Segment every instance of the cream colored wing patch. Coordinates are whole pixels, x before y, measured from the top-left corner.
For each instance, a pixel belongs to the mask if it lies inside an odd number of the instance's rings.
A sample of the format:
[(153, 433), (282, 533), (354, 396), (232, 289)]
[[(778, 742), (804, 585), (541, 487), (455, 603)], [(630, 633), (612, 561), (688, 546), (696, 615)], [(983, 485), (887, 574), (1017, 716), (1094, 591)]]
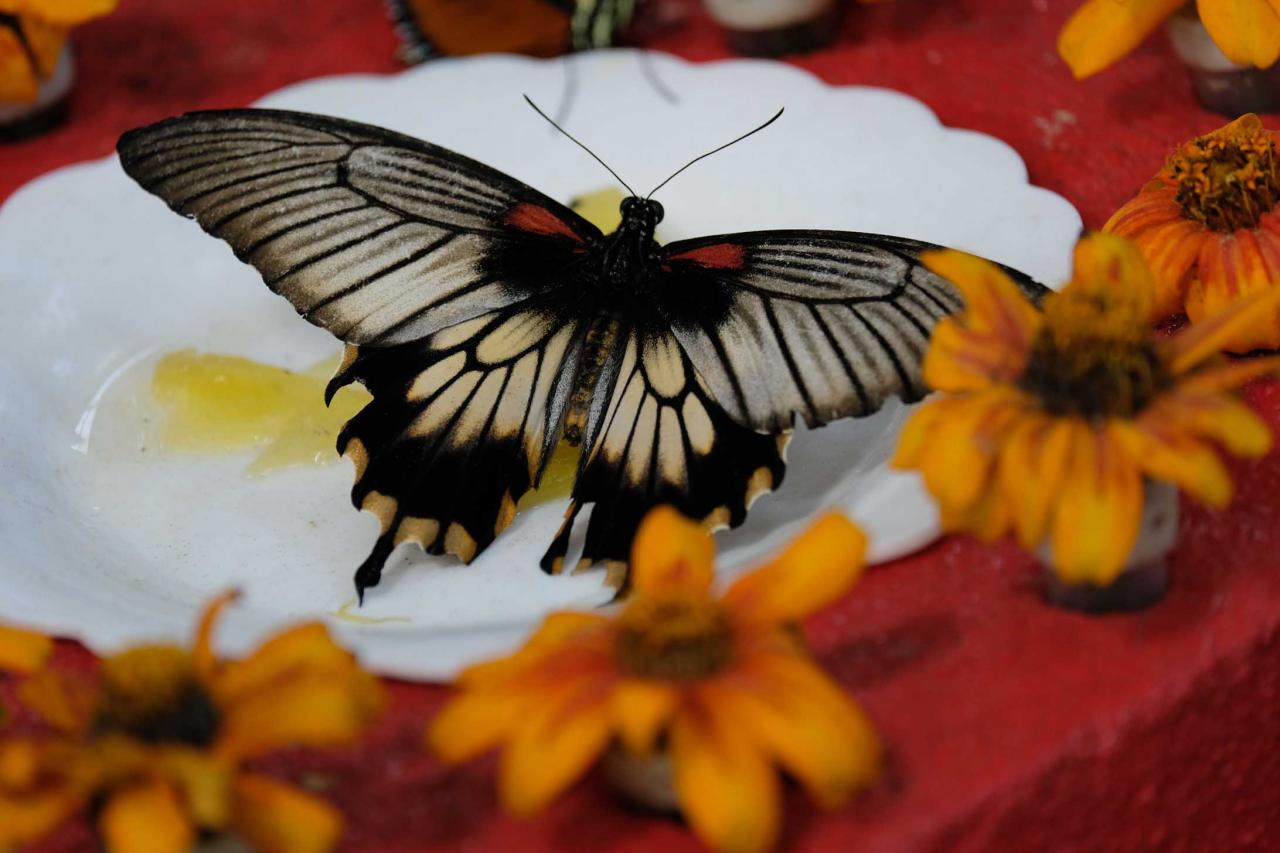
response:
[(356, 462), (358, 478), (351, 495), (355, 505), (374, 513), (381, 521), (381, 534), (370, 556), (356, 573), (359, 590), (377, 584), (385, 561), (396, 545), (412, 541), (431, 553), (450, 553), (469, 563), (513, 520), (517, 501), (533, 486), (555, 442), (581, 344), (580, 324), (563, 321), (548, 311), (508, 309), (449, 328), (421, 342), (389, 348), (361, 348), (332, 382), (331, 390), (356, 380), (368, 386), (374, 400), (345, 426), (338, 448)]
[(660, 504), (671, 504), (690, 517), (701, 519), (711, 527), (740, 525), (752, 500), (780, 484), (784, 474), (783, 450), (789, 431), (777, 435), (756, 432), (734, 422), (715, 402), (672, 333), (652, 330), (631, 330), (616, 357), (616, 379), (608, 393), (608, 403), (594, 414), (584, 444), (585, 462), (572, 496), (574, 501), (562, 530), (542, 560), (545, 571), (562, 571), (575, 516), (585, 504), (595, 504), (587, 527), (584, 549), (576, 565), (627, 562), (634, 533), (646, 511)]

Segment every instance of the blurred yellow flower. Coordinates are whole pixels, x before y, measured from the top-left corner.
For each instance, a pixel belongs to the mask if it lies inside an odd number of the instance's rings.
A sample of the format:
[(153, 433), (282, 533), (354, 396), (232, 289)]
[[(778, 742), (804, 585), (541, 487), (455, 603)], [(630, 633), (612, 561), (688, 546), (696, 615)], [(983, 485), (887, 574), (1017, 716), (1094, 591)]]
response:
[(1273, 442), (1268, 425), (1230, 391), (1252, 378), (1278, 369), (1280, 358), (1226, 362), (1214, 359), (1222, 343), (1280, 301), (1280, 289), (1237, 305), (1162, 342), (1147, 323), (1156, 295), (1151, 274), (1138, 250), (1126, 240), (1106, 233), (1084, 237), (1076, 246), (1073, 279), (1061, 293), (1048, 295), (1041, 315), (996, 265), (953, 250), (927, 253), (924, 264), (959, 287), (966, 300), (966, 312), (937, 324), (924, 363), (924, 380), (942, 395), (924, 404), (905, 425), (894, 459), (895, 466), (919, 469), (940, 506), (945, 527), (993, 539), (1012, 530), (1027, 549), (1050, 537), (1054, 567), (1064, 582), (1107, 585), (1120, 573), (1138, 535), (1145, 477), (1171, 482), (1212, 507), (1229, 503), (1233, 485), (1216, 446), (1242, 456), (1262, 456)]
[(869, 722), (847, 695), (812, 662), (792, 625), (844, 593), (860, 575), (866, 541), (859, 528), (836, 513), (821, 519), (772, 562), (736, 581), (720, 599), (712, 595), (714, 542), (704, 528), (666, 507), (653, 510), (641, 525), (632, 548), (632, 596), (617, 616), (566, 612), (551, 615), (521, 650), (509, 657), (469, 668), (458, 678), (460, 692), (428, 728), (428, 744), (447, 762), (463, 761), (503, 745), (498, 791), (505, 808), (518, 815), (534, 814), (578, 778), (616, 741), (631, 756), (649, 756), (661, 749), (670, 750), (677, 798), (694, 831), (711, 847), (736, 851), (761, 850), (774, 843), (779, 823), (779, 794), (774, 762), (783, 766), (823, 807), (836, 808), (878, 775), (881, 748)]
[[(1157, 285), (1152, 319), (1185, 311), (1193, 322), (1203, 321), (1239, 299), (1280, 285), (1280, 158), (1274, 133), (1264, 128), (1258, 117), (1250, 113), (1209, 134), (1185, 142), (1137, 196), (1122, 206), (1104, 226), (1104, 230), (1133, 240), (1151, 268)], [(1224, 344), (1224, 348), (1237, 352), (1280, 347), (1280, 309), (1258, 314), (1257, 321), (1240, 328)]]
[(321, 851), (333, 848), (342, 833), (342, 816), (329, 804), (295, 788), (242, 768), (243, 762), (286, 746), (324, 746), (350, 742), (362, 732), (382, 705), (377, 681), (360, 669), (352, 656), (334, 644), (321, 623), (306, 623), (276, 635), (243, 661), (219, 662), (211, 651), (211, 632), (220, 612), (235, 596), (229, 593), (212, 602), (201, 619), (194, 649), (157, 645), (135, 647), (103, 660), (96, 685), (46, 670), (21, 683), (18, 695), (25, 706), (40, 715), (50, 730), (41, 736), (15, 736), (0, 740), (0, 849), (39, 838), (89, 802), (100, 803), (96, 825), (104, 846), (113, 853), (187, 851), (202, 831), (233, 831), (258, 851)]
[[(1059, 35), (1058, 51), (1079, 80), (1107, 67), (1133, 50), (1161, 23), (1185, 5), (1185, 0), (1088, 0), (1071, 17)], [(1204, 26), (1223, 54), (1236, 64), (1269, 67), (1280, 57), (1280, 5), (1266, 0), (1197, 0), (1195, 7)]]
[(118, 0), (0, 0), (0, 102), (33, 103), (36, 99), (40, 82), (53, 74), (70, 28), (113, 11)]

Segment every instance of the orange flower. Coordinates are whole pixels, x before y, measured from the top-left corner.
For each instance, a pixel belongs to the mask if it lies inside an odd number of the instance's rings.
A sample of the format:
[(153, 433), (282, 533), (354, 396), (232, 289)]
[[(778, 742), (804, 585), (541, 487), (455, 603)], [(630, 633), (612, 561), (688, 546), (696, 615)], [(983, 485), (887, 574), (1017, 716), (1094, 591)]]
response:
[(726, 850), (758, 850), (772, 845), (779, 822), (778, 786), (772, 763), (782, 764), (825, 808), (837, 807), (878, 774), (880, 748), (868, 720), (843, 691), (814, 665), (791, 625), (840, 596), (860, 575), (865, 545), (863, 534), (842, 515), (826, 515), (772, 562), (735, 582), (719, 600), (710, 594), (714, 543), (704, 528), (663, 507), (649, 513), (632, 544), (632, 597), (616, 617), (572, 612), (553, 613), (520, 651), (509, 657), (470, 668), (459, 677), (460, 694), (434, 719), (427, 743), (447, 762), (460, 762), (504, 744), (498, 791), (506, 809), (520, 816), (535, 813), (582, 775), (616, 739), (628, 754), (648, 757), (661, 747), (670, 750), (677, 798), (693, 829), (711, 846)]
[(21, 674), (29, 674), (35, 672), (44, 664), (52, 650), (52, 639), (42, 634), (22, 629), (0, 626), (0, 672), (6, 671)]
[(992, 539), (1012, 530), (1027, 549), (1051, 537), (1054, 568), (1066, 583), (1108, 584), (1119, 574), (1138, 535), (1145, 477), (1171, 482), (1213, 507), (1229, 503), (1233, 485), (1214, 445), (1244, 457), (1266, 454), (1273, 438), (1265, 422), (1229, 392), (1251, 378), (1277, 369), (1280, 358), (1211, 362), (1221, 343), (1280, 302), (1280, 288), (1242, 303), (1160, 342), (1147, 322), (1156, 293), (1151, 274), (1134, 244), (1113, 235), (1093, 234), (1076, 245), (1073, 280), (1061, 293), (1048, 295), (1042, 316), (999, 268), (985, 261), (954, 251), (932, 252), (923, 259), (930, 269), (955, 283), (966, 299), (966, 312), (937, 324), (924, 363), (925, 382), (944, 394), (921, 407), (905, 426), (894, 459), (895, 466), (919, 469), (941, 508), (944, 526)]
[[(1280, 163), (1275, 134), (1265, 129), (1256, 115), (1248, 114), (1207, 135), (1186, 142), (1147, 186), (1113, 215), (1103, 230), (1133, 239), (1155, 274), (1156, 292), (1153, 319), (1185, 311), (1193, 322), (1201, 322), (1242, 297), (1280, 285)], [(1224, 348), (1238, 352), (1280, 346), (1280, 311), (1265, 312), (1224, 341)]]
[[(1079, 80), (1107, 67), (1133, 50), (1161, 23), (1185, 6), (1185, 0), (1087, 0), (1068, 21), (1059, 36), (1058, 51)], [(1219, 49), (1236, 64), (1269, 67), (1280, 57), (1280, 5), (1267, 0), (1196, 0), (1196, 10), (1203, 25)]]
[(53, 74), (70, 28), (110, 12), (115, 8), (117, 0), (0, 0), (0, 102), (34, 103), (40, 82)]
[(90, 801), (101, 802), (97, 829), (108, 851), (185, 851), (192, 847), (199, 832), (231, 830), (259, 851), (319, 851), (333, 848), (342, 832), (342, 817), (332, 806), (290, 786), (241, 768), (245, 761), (287, 746), (323, 746), (350, 742), (361, 733), (380, 705), (380, 689), (349, 654), (334, 644), (321, 623), (307, 623), (277, 634), (244, 660), (222, 664), (212, 654), (210, 638), (217, 617), (234, 594), (214, 600), (201, 619), (194, 651), (160, 645), (135, 647), (101, 661), (99, 684), (91, 685), (46, 670), (20, 685), (19, 696), (51, 729), (45, 736), (12, 737), (0, 742), (0, 849), (39, 838)]

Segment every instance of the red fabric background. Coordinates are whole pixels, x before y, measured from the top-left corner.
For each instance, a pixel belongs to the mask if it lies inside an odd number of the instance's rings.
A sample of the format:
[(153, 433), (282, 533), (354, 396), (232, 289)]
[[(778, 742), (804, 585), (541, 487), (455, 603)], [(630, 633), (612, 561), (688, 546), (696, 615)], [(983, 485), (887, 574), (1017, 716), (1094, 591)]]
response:
[[(795, 790), (789, 793), (784, 843), (804, 850), (1009, 850), (1280, 849), (1280, 559), (1280, 457), (1237, 467), (1241, 491), (1231, 510), (1216, 514), (1185, 504), (1173, 589), (1165, 602), (1139, 615), (1089, 618), (1044, 606), (1035, 567), (1014, 549), (951, 538), (911, 558), (874, 570), (850, 595), (806, 626), (819, 656), (870, 712), (889, 746), (889, 770), (883, 782), (844, 813), (821, 816)], [(830, 82), (889, 86), (922, 99), (947, 124), (986, 132), (1009, 142), (1025, 159), (1033, 182), (1066, 196), (1094, 228), (1153, 173), (1176, 143), (1222, 122), (1194, 105), (1189, 83), (1161, 37), (1097, 79), (1076, 84), (1054, 52), (1054, 38), (1073, 0), (903, 0), (853, 12), (836, 47), (795, 60)], [(328, 73), (396, 71), (394, 35), (377, 0), (123, 0), (118, 13), (76, 31), (80, 73), (68, 125), (40, 139), (0, 148), (0, 199), (43, 171), (108, 153), (121, 131), (180, 111), (241, 105), (290, 82)], [(392, 684), (392, 710), (367, 743), (344, 751), (273, 759), (272, 770), (321, 785), (349, 814), (348, 850), (594, 848), (684, 850), (696, 845), (677, 822), (624, 809), (600, 784), (585, 783), (534, 822), (516, 822), (496, 811), (490, 765), (445, 770), (421, 752), (421, 726), (446, 695), (440, 687)], [(684, 29), (653, 37), (650, 46), (700, 61), (728, 55), (713, 24), (696, 14)], [(1249, 399), (1280, 425), (1280, 386), (1254, 386)], [(58, 833), (46, 850), (91, 849), (85, 824)], [(57, 665), (75, 668), (93, 665), (81, 647), (62, 644)]]

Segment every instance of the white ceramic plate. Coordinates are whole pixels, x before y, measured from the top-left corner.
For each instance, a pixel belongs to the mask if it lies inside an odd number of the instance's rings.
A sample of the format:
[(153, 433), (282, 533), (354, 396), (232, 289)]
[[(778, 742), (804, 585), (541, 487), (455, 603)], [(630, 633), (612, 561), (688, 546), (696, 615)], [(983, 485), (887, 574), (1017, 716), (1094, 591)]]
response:
[[(535, 566), (564, 510), (562, 502), (530, 509), (470, 567), (418, 554), (397, 556), (360, 615), (404, 619), (359, 627), (331, 615), (352, 598), (351, 573), (372, 544), (377, 523), (348, 504), (351, 473), (346, 463), (247, 480), (244, 457), (192, 457), (143, 447), (128, 404), (143, 391), (156, 353), (191, 346), (299, 368), (337, 350), (333, 338), (303, 322), (223, 245), (134, 185), (111, 158), (47, 174), (20, 191), (0, 211), (0, 334), (5, 358), (0, 359), (0, 567), (0, 616), (79, 638), (98, 651), (141, 639), (186, 636), (198, 605), (214, 592), (238, 584), (248, 595), (221, 634), (227, 652), (238, 652), (287, 621), (324, 615), (372, 669), (412, 677), (446, 677), (468, 662), (509, 649), (551, 608), (595, 606), (610, 597), (599, 572), (547, 578)], [(698, 165), (663, 190), (666, 239), (751, 229), (816, 227), (892, 233), (955, 246), (1011, 264), (1049, 283), (1064, 278), (1080, 217), (1062, 198), (1027, 184), (1024, 166), (1008, 145), (977, 133), (943, 128), (920, 102), (886, 90), (828, 86), (794, 67), (756, 60), (693, 64), (655, 54), (651, 67), (680, 100), (669, 104), (647, 80), (637, 52), (616, 51), (575, 57), (581, 82), (568, 124), (635, 187), (649, 189), (687, 159), (732, 138), (785, 105), (786, 115), (764, 133)], [(345, 76), (299, 84), (265, 98), (262, 105), (321, 112), (387, 126), (464, 152), (563, 200), (610, 184), (609, 175), (521, 103), (523, 92), (553, 109), (563, 90), (564, 62), (493, 56), (435, 62), (395, 76)], [(783, 488), (757, 502), (745, 526), (720, 537), (725, 572), (754, 563), (825, 506), (841, 506), (867, 528), (877, 561), (906, 553), (937, 536), (936, 513), (915, 478), (885, 469), (904, 410), (896, 404), (874, 417), (796, 436)]]

